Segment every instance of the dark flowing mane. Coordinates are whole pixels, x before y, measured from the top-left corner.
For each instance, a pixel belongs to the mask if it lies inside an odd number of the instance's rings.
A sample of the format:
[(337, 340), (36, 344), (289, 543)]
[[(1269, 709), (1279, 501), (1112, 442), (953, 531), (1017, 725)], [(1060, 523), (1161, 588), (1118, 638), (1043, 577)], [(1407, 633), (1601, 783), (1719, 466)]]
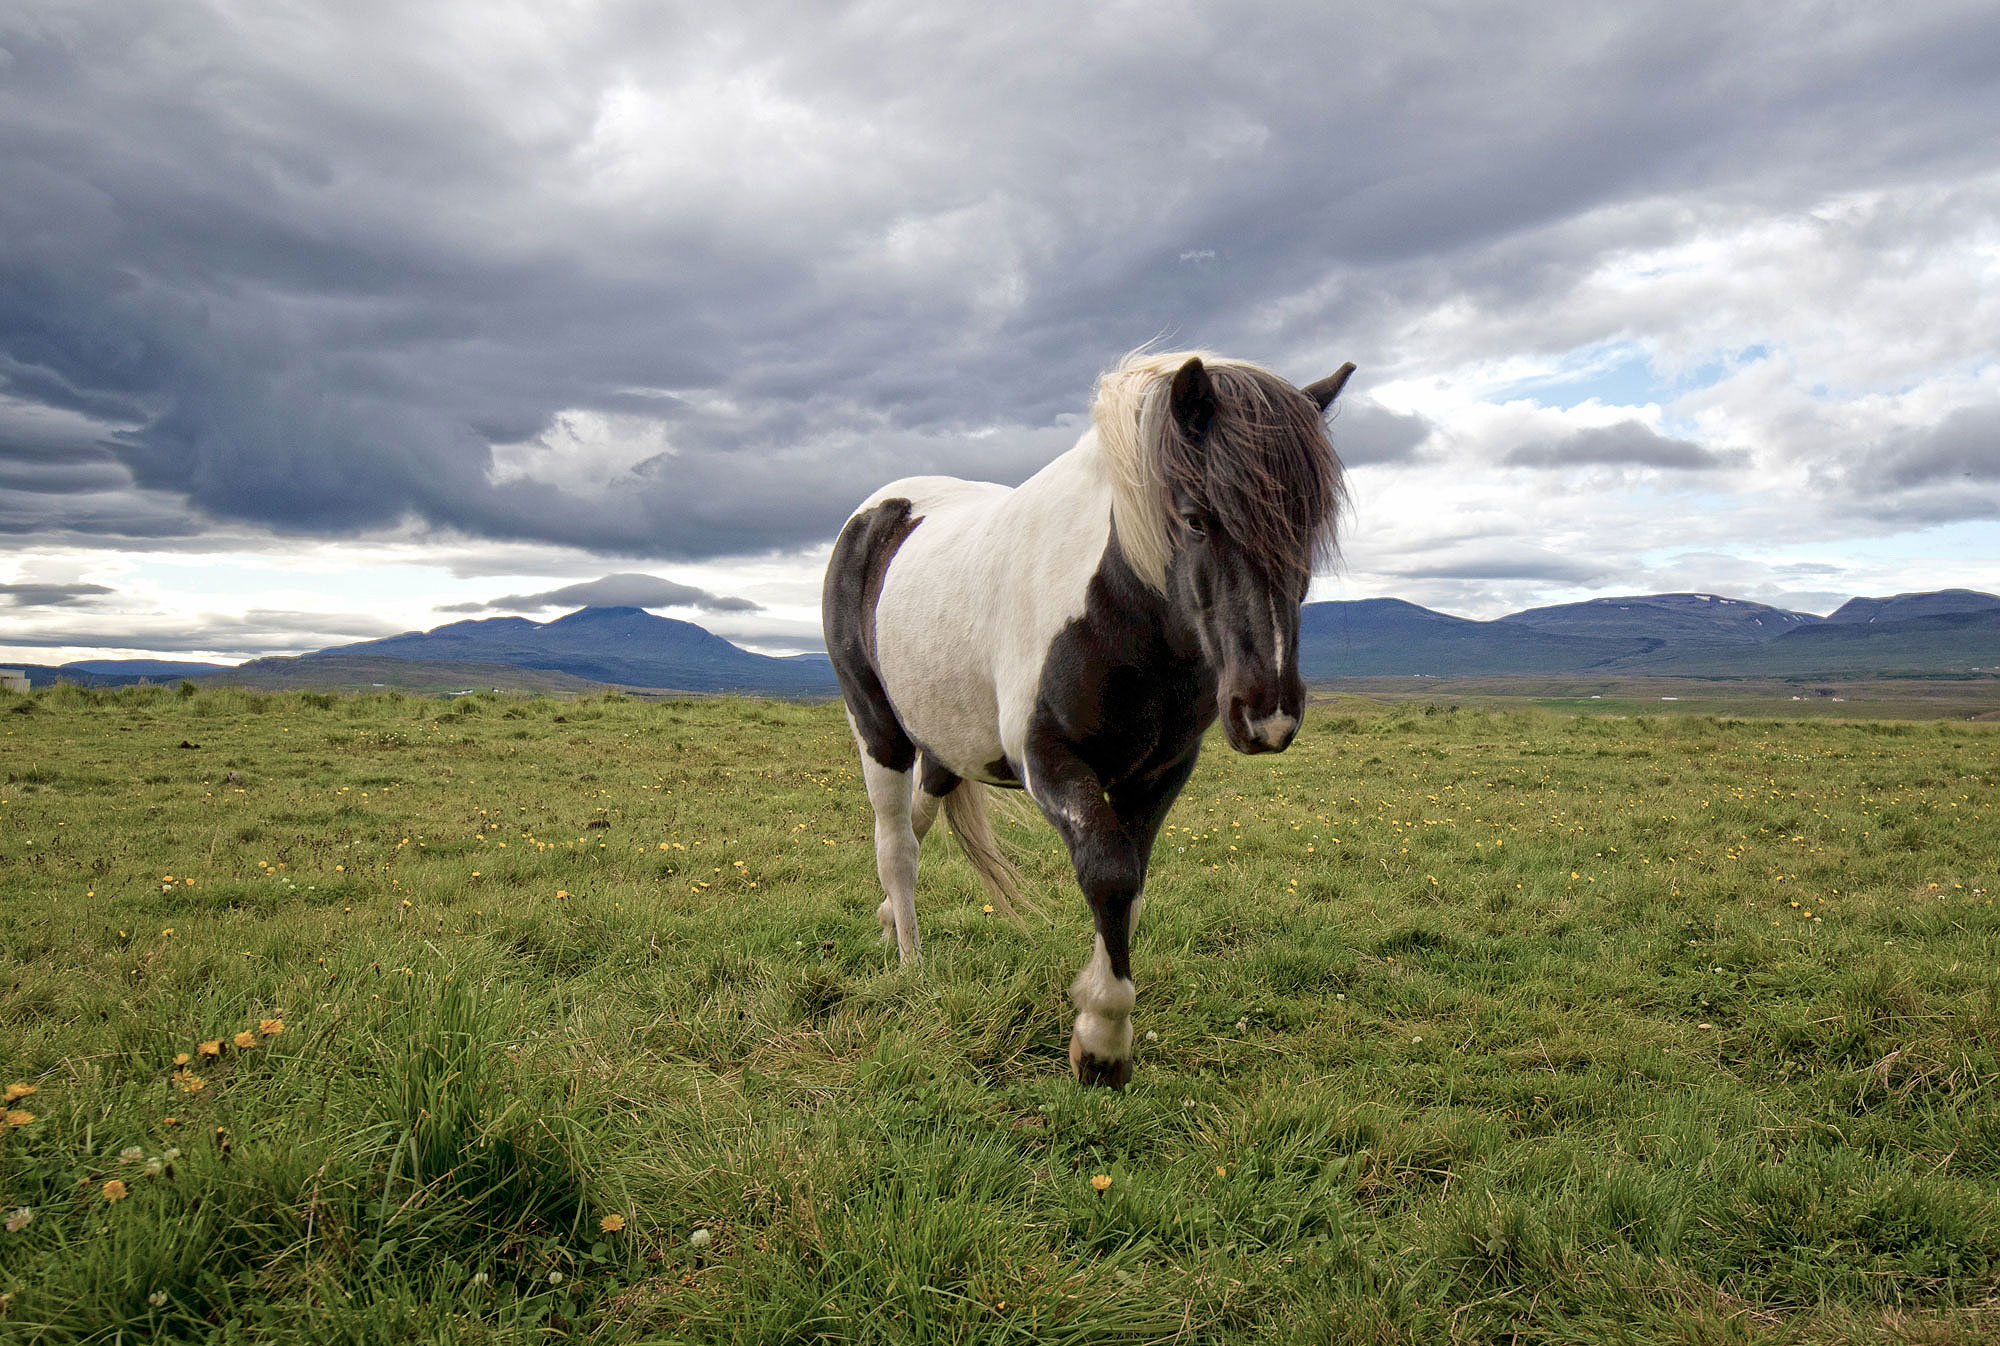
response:
[[(1342, 470), (1314, 400), (1278, 376), (1258, 366), (1194, 352), (1134, 355), (1101, 379), (1093, 416), (1118, 489), (1113, 515), (1127, 559), (1145, 583), (1160, 589), (1180, 525), (1172, 500), (1176, 490), (1194, 502), (1270, 577), (1303, 579), (1336, 553), (1336, 519), (1344, 500)], [(1216, 413), (1198, 443), (1188, 440), (1169, 411), (1169, 386), (1174, 372), (1195, 354), (1200, 357), (1215, 390)]]

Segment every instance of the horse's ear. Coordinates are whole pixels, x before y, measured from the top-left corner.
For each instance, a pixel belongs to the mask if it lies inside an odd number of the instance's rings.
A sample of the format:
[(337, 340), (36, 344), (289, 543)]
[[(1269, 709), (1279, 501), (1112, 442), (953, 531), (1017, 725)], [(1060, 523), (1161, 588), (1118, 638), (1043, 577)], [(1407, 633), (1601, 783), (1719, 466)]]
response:
[(1213, 383), (1199, 356), (1189, 358), (1174, 375), (1170, 391), (1170, 404), (1174, 421), (1191, 443), (1199, 443), (1204, 437), (1213, 419), (1217, 404)]
[(1321, 412), (1325, 412), (1337, 397), (1356, 368), (1355, 363), (1347, 362), (1331, 376), (1308, 385), (1302, 391), (1315, 402)]

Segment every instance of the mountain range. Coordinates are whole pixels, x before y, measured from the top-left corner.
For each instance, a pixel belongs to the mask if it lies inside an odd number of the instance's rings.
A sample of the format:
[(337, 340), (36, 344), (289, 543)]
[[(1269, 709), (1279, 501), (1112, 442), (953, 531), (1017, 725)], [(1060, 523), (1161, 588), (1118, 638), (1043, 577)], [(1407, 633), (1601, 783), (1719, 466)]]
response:
[[(1881, 598), (1854, 598), (1826, 618), (1710, 594), (1678, 593), (1611, 598), (1526, 610), (1484, 622), (1457, 617), (1391, 598), (1307, 604), (1302, 613), (1300, 667), (1309, 680), (1370, 676), (1489, 676), (1588, 673), (1693, 676), (1945, 675), (2000, 670), (2000, 595), (1951, 589)], [(470, 620), (293, 657), (257, 659), (237, 667), (169, 661), (90, 661), (27, 670), (36, 686), (62, 679), (97, 685), (196, 678), (263, 686), (388, 685), (431, 689), (458, 682), (560, 692), (600, 684), (685, 691), (826, 697), (837, 689), (824, 655), (766, 656), (743, 649), (699, 626), (630, 607), (587, 607), (543, 624), (515, 616)]]

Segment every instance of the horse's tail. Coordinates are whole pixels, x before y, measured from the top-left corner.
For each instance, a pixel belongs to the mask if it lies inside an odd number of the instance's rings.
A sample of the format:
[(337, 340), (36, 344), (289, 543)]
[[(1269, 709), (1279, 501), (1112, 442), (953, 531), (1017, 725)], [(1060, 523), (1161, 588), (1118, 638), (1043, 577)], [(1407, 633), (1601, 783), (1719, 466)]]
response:
[(1022, 925), (1021, 907), (1042, 919), (1047, 919), (1041, 908), (1026, 896), (1023, 876), (1002, 850), (990, 824), (986, 803), (988, 788), (971, 780), (961, 780), (943, 799), (943, 812), (952, 832), (988, 892), (995, 907)]

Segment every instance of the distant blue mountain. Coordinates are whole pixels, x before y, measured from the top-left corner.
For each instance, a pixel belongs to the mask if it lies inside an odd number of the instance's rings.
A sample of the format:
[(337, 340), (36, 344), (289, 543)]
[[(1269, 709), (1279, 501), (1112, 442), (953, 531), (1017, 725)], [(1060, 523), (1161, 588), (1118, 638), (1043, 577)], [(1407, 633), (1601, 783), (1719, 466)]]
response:
[(1469, 621), (1390, 599), (1308, 604), (1302, 614), (1300, 667), (1308, 678), (1402, 675), (1467, 676), (1581, 673), (1795, 676), (1880, 673), (1943, 673), (2000, 667), (2000, 598), (1963, 589), (1885, 599), (1854, 599), (1828, 619), (1710, 594), (1664, 594), (1602, 599), (1523, 611), (1486, 622)]
[(656, 616), (636, 607), (593, 605), (543, 624), (515, 616), (462, 621), (419, 632), (335, 647), (302, 657), (369, 656), (426, 662), (510, 664), (628, 686), (707, 692), (745, 692), (784, 695), (832, 695), (837, 689), (830, 663), (823, 656), (771, 657), (745, 650), (695, 624)]
[(77, 661), (61, 666), (66, 671), (79, 671), (105, 675), (142, 677), (155, 680), (194, 676), (214, 672), (229, 666), (210, 662), (133, 659), (129, 660), (93, 660)]
[(1822, 623), (1822, 617), (1704, 593), (1665, 594), (1602, 598), (1577, 603), (1532, 609), (1505, 615), (1496, 621), (1545, 632), (1674, 645), (1689, 643), (1736, 645), (1759, 645), (1795, 628)]
[[(1393, 598), (1307, 604), (1301, 614), (1300, 670), (1310, 679), (1393, 675), (1486, 676), (1612, 673), (1705, 676), (1825, 676), (1882, 673), (1938, 674), (2000, 669), (2000, 596), (1958, 589), (1851, 600), (1828, 619), (1710, 594), (1643, 595), (1532, 609), (1489, 621), (1466, 620)], [(459, 665), (508, 666), (633, 687), (793, 696), (831, 696), (838, 690), (830, 664), (819, 653), (780, 658), (751, 653), (695, 624), (656, 616), (634, 607), (587, 607), (543, 624), (515, 616), (463, 621), (283, 660), (283, 685), (304, 685), (319, 660), (329, 685), (353, 683), (368, 659)], [(220, 665), (124, 659), (27, 668), (37, 687), (62, 679), (92, 686), (201, 677), (225, 681), (236, 671)]]
[(1306, 604), (1301, 613), (1300, 669), (1307, 678), (1401, 675), (1478, 675), (1498, 672), (1545, 674), (1595, 666), (1643, 648), (1630, 640), (1555, 633), (1454, 617), (1394, 598)]
[(1958, 613), (1991, 612), (2000, 608), (2000, 596), (1963, 589), (1948, 589), (1940, 591), (1904, 594), (1888, 598), (1852, 598), (1825, 620), (1834, 623), (1866, 623), (1902, 621)]
[(91, 687), (111, 687), (131, 685), (143, 682), (177, 682), (183, 678), (194, 678), (229, 670), (231, 666), (213, 663), (155, 660), (89, 660), (76, 661), (59, 666), (37, 665), (14, 666), (26, 673), (33, 687), (51, 686), (61, 681)]

